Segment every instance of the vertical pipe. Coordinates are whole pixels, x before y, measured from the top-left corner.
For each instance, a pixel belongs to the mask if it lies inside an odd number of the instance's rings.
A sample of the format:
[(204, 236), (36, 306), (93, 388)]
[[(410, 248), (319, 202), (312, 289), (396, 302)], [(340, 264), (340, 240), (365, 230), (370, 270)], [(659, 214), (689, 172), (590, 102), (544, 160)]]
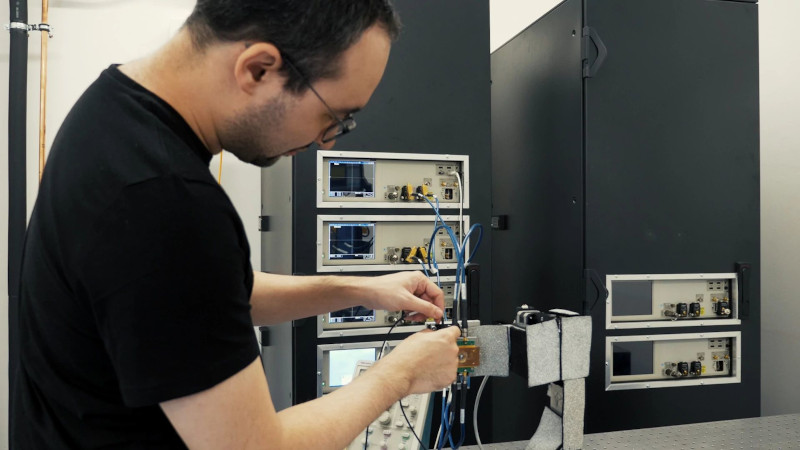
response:
[[(18, 321), (21, 263), (27, 211), (26, 206), (26, 109), (27, 77), (28, 41), (27, 29), (10, 28), (9, 86), (9, 165), (8, 169), (9, 191), (8, 242), (8, 281), (9, 301), (8, 306), (9, 328), (9, 385), (12, 393), (16, 378), (15, 374), (18, 369), (19, 353), (19, 326)], [(28, 24), (27, 0), (10, 0), (10, 23)], [(13, 412), (13, 396), (10, 395), (10, 407)], [(9, 425), (10, 435), (13, 428)]]
[[(45, 150), (46, 122), (47, 67), (48, 57), (49, 30), (42, 30), (41, 43), (40, 89), (39, 128), (39, 181), (41, 181), (43, 174), (46, 159)], [(49, 14), (49, 0), (42, 0), (42, 17), (41, 22), (44, 24), (49, 24), (48, 16)]]

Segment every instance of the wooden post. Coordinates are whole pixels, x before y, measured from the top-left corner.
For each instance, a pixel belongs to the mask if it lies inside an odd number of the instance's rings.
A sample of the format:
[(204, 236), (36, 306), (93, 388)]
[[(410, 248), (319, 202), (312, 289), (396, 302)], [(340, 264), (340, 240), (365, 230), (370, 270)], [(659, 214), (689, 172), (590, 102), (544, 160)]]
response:
[[(39, 122), (39, 182), (42, 178), (46, 159), (45, 152), (46, 120), (46, 95), (47, 75), (48, 43), (50, 35), (50, 30), (41, 30), (41, 58), (40, 81), (40, 99)], [(41, 22), (48, 25), (49, 0), (43, 0), (42, 5), (42, 15)]]

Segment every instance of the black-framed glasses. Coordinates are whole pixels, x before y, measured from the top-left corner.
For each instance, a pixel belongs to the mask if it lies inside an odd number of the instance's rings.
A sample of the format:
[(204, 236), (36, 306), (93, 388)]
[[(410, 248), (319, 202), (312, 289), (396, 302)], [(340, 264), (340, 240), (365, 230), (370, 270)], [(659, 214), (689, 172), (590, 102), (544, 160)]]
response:
[(337, 122), (326, 129), (322, 136), (321, 143), (327, 143), (333, 141), (339, 137), (348, 133), (355, 129), (357, 125), (352, 113), (348, 113), (343, 119), (340, 119), (333, 109), (327, 104), (320, 95), (313, 87), (306, 76), (301, 73), (288, 58), (284, 55), (284, 61), (297, 75), (301, 77), (304, 83), (317, 97), (320, 101), (328, 110), (331, 115)]

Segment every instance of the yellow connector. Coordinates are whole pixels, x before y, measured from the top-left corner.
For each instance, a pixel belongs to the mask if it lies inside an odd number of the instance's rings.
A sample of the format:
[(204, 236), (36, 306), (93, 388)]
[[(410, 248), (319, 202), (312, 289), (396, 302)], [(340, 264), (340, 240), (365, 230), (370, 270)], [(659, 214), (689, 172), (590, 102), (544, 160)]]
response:
[(427, 263), (428, 259), (428, 255), (427, 250), (423, 245), (423, 247), (419, 247), (418, 252), (418, 254), (421, 259), (424, 263)]
[(412, 248), (409, 254), (406, 258), (405, 261), (410, 264), (414, 264), (418, 262), (416, 260), (418, 249), (418, 247), (412, 247)]

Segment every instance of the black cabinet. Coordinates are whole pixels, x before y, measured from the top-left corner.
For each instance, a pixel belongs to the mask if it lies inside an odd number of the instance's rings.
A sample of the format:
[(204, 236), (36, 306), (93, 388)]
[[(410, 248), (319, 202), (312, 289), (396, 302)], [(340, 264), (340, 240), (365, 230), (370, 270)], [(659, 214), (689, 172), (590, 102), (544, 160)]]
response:
[[(492, 54), (492, 214), (507, 217), (507, 229), (492, 232), (492, 320), (508, 320), (522, 302), (541, 308), (590, 309), (594, 322), (591, 374), (587, 382), (586, 433), (758, 416), (760, 412), (759, 171), (758, 15), (756, 2), (689, 0), (566, 0)], [(748, 310), (740, 325), (702, 329), (687, 327), (653, 330), (606, 330), (605, 306), (596, 284), (604, 284), (608, 274), (734, 273), (738, 262), (750, 262)], [(652, 333), (684, 333), (741, 330), (741, 384), (618, 391), (605, 391), (605, 337)], [(523, 380), (508, 379), (494, 381), (492, 440), (527, 439), (533, 433), (546, 398), (541, 390), (526, 391)]]

